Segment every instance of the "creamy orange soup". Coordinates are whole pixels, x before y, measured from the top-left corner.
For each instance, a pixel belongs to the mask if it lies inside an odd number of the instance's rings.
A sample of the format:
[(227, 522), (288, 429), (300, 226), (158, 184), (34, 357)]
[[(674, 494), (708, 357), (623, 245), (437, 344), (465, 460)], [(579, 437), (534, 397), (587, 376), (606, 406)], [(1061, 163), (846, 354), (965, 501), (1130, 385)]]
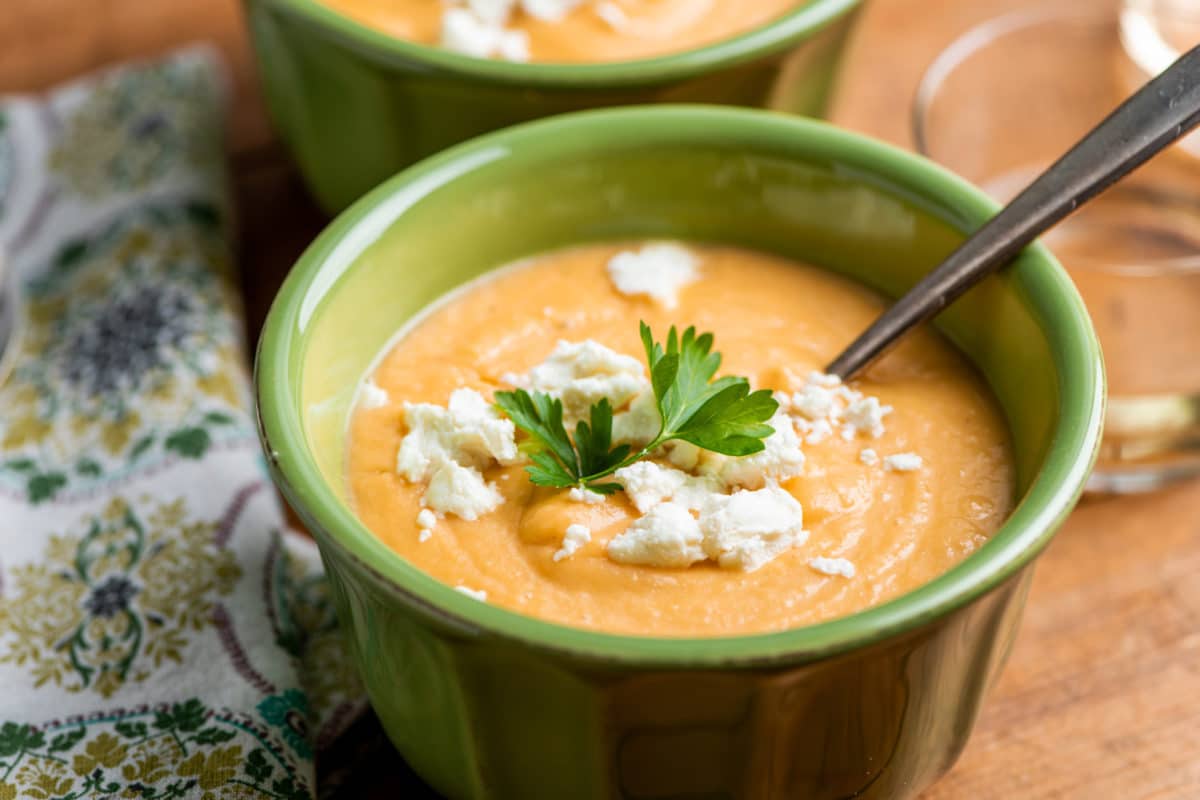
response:
[[(505, 23), (505, 29), (521, 33), (527, 44), (528, 58), (520, 60), (563, 63), (620, 61), (652, 57), (701, 47), (761, 27), (802, 4), (797, 0), (589, 0), (576, 5), (560, 19), (541, 19), (523, 11), (518, 3)], [(326, 5), (366, 25), (396, 37), (428, 45), (444, 44), (445, 12), (457, 5), (440, 0), (322, 0)], [(470, 3), (459, 3), (456, 7), (469, 8)]]
[[(646, 320), (660, 337), (673, 324), (712, 332), (725, 360), (719, 373), (746, 376), (753, 387), (789, 392), (797, 377), (818, 369), (879, 313), (884, 304), (872, 292), (828, 273), (756, 251), (695, 245), (700, 277), (679, 291), (677, 307), (618, 292), (605, 267), (616, 253), (638, 246), (602, 244), (554, 252), (495, 273), (436, 305), (385, 352), (369, 379), (387, 395), (357, 406), (349, 424), (348, 481), (357, 514), (382, 541), (414, 565), (448, 584), (486, 595), (486, 601), (529, 615), (579, 627), (646, 635), (727, 635), (780, 630), (827, 620), (874, 606), (930, 581), (979, 548), (1006, 518), (1014, 500), (1013, 470), (1007, 431), (988, 389), (960, 355), (931, 331), (917, 332), (850, 386), (893, 407), (880, 437), (832, 435), (805, 445), (803, 473), (781, 484), (801, 504), (808, 539), (752, 572), (722, 568), (709, 561), (678, 569), (617, 563), (606, 555), (606, 545), (640, 515), (623, 492), (596, 504), (571, 501), (566, 491), (533, 486), (520, 465), (493, 466), (484, 473), (504, 497), (501, 506), (472, 522), (447, 514), (423, 537), (416, 522), (425, 488), (397, 475), (397, 452), (406, 433), (404, 403), (446, 404), (453, 390), (469, 386), (490, 399), (509, 373), (524, 373), (547, 357), (560, 339), (597, 342), (641, 360), (638, 320)], [(571, 524), (586, 525), (592, 538), (568, 558), (554, 559)], [(826, 574), (812, 567), (815, 558), (842, 558), (854, 565), (854, 577)], [(883, 464), (890, 454), (918, 454), (921, 468), (897, 472)]]

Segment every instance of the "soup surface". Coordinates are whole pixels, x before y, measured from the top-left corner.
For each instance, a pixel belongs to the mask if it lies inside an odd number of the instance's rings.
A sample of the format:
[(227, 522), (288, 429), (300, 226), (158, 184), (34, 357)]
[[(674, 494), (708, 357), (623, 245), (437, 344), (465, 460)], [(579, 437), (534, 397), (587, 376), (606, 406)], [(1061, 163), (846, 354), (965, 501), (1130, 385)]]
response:
[[(811, 375), (882, 310), (880, 297), (840, 277), (774, 256), (743, 249), (704, 245), (667, 245), (667, 256), (691, 258), (683, 279), (658, 280), (671, 261), (641, 243), (588, 245), (545, 254), (493, 273), (442, 300), (397, 336), (361, 389), (349, 427), (348, 480), (355, 511), (376, 536), (421, 570), (484, 601), (571, 626), (645, 635), (730, 635), (780, 630), (828, 620), (876, 605), (930, 581), (981, 546), (1009, 514), (1015, 489), (1008, 434), (989, 390), (957, 351), (927, 329), (918, 332), (846, 388)], [(431, 510), (436, 487), (400, 474), (397, 463), (411, 463), (419, 410), (447, 406), (452, 393), (468, 386), (485, 398), (552, 374), (555, 354), (588, 341), (628, 357), (621, 364), (645, 360), (638, 321), (647, 322), (660, 342), (672, 324), (712, 332), (724, 360), (717, 374), (745, 376), (754, 389), (771, 388), (781, 403), (766, 450), (774, 460), (762, 471), (751, 462), (685, 448), (657, 450), (643, 468), (660, 475), (686, 476), (751, 504), (709, 520), (724, 540), (692, 545), (690, 560), (662, 556), (679, 542), (631, 537), (654, 511), (655, 497), (628, 487), (601, 499), (532, 484), (521, 458), (476, 462), (496, 505), (473, 520)], [(612, 389), (619, 438), (637, 403), (626, 386)], [(560, 392), (570, 413), (588, 379), (586, 359), (573, 361), (579, 379)], [(452, 506), (466, 495), (458, 487), (446, 496)], [(781, 539), (771, 525), (791, 530)], [(734, 539), (748, 530), (759, 539)], [(753, 503), (775, 501), (774, 510)]]
[(564, 63), (623, 61), (664, 55), (698, 48), (766, 25), (802, 3), (797, 0), (565, 0), (477, 0), (454, 2), (443, 0), (321, 0), (326, 5), (366, 25), (396, 37), (428, 45), (438, 45), (471, 55), (521, 61)]

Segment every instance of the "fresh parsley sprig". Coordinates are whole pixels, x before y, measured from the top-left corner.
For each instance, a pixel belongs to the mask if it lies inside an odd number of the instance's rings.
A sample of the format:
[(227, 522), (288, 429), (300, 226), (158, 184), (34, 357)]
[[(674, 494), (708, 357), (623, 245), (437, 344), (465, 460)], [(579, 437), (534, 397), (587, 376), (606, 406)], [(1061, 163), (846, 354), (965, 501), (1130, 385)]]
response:
[(712, 380), (721, 362), (721, 354), (713, 351), (712, 333), (698, 335), (692, 326), (680, 336), (672, 325), (665, 346), (654, 341), (650, 327), (642, 322), (640, 328), (660, 420), (659, 434), (637, 452), (628, 444), (612, 445), (613, 408), (606, 397), (590, 407), (589, 420), (577, 422), (573, 441), (564, 428), (562, 401), (545, 394), (521, 390), (496, 393), (495, 404), (530, 438), (523, 445), (533, 463), (526, 468), (533, 484), (560, 488), (579, 487), (608, 495), (620, 489), (620, 484), (602, 480), (617, 470), (642, 459), (669, 440), (684, 440), (704, 449), (731, 456), (745, 456), (763, 450), (763, 440), (775, 431), (766, 423), (779, 407), (770, 390), (750, 391), (747, 378), (728, 376)]

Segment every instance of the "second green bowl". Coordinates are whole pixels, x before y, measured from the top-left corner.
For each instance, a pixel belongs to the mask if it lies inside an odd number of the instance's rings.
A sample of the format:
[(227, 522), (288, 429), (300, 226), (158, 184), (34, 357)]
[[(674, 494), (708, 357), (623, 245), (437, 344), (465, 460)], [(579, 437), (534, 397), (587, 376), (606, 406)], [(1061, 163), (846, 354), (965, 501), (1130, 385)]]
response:
[(391, 37), (337, 13), (315, 0), (244, 0), (267, 104), (281, 137), (291, 151), (316, 199), (329, 212), (339, 211), (381, 181), (418, 160), (471, 137), (517, 123), (569, 111), (606, 106), (664, 102), (696, 102), (776, 108), (815, 116), (823, 112), (838, 60), (860, 0), (812, 0), (767, 26), (706, 47), (658, 58), (626, 62), (570, 65), (513, 63), (469, 57)]

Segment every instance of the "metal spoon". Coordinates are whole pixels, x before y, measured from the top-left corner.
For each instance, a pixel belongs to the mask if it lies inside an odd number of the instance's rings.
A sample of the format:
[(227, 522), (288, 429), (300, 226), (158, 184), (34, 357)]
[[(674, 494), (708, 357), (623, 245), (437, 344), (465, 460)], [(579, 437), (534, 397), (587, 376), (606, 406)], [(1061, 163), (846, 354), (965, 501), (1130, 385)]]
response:
[(1016, 257), (1022, 249), (1075, 210), (1195, 127), (1200, 121), (1200, 46), (1184, 54), (1169, 68), (1141, 88), (1033, 182), (882, 315), (826, 368), (828, 372), (848, 379), (883, 354), (910, 329), (936, 315), (979, 281)]

